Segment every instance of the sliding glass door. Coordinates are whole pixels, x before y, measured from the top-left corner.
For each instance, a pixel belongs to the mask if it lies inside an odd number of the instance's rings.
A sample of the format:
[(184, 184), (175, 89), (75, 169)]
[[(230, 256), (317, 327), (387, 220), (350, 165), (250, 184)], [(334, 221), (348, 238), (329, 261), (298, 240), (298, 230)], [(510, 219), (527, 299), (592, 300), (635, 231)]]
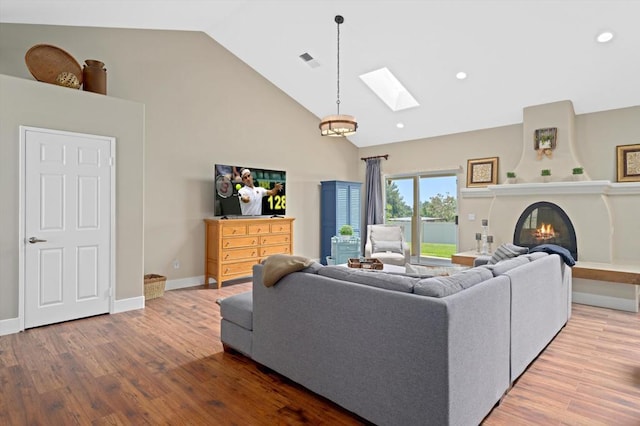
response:
[(405, 230), (405, 238), (411, 247), (412, 262), (418, 263), (435, 264), (450, 263), (451, 255), (457, 251), (457, 175), (453, 172), (425, 173), (413, 175), (391, 176), (386, 178), (386, 223), (396, 223), (402, 225)]

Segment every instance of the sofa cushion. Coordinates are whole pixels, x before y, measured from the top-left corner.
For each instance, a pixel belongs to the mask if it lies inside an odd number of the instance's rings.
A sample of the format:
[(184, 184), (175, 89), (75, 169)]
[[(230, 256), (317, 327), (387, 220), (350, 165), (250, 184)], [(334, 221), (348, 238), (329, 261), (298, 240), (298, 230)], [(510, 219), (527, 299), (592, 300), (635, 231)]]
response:
[(252, 291), (237, 294), (220, 300), (220, 310), (222, 318), (247, 330), (252, 330), (252, 322), (253, 304)]
[(525, 256), (519, 256), (517, 257), (503, 260), (495, 264), (491, 265), (485, 265), (482, 267), (492, 270), (493, 276), (497, 276), (501, 275), (510, 270), (522, 265), (527, 264), (530, 262), (529, 258)]
[(502, 260), (515, 257), (524, 254), (528, 253), (529, 249), (526, 247), (521, 247), (510, 243), (506, 243), (499, 246), (494, 253), (491, 258), (488, 262), (488, 264), (495, 264)]
[(389, 274), (384, 272), (365, 270), (354, 268), (347, 268), (340, 266), (327, 266), (322, 268), (318, 271), (318, 275), (324, 276), (340, 280), (352, 282), (390, 290), (411, 293), (415, 284), (419, 281), (419, 278), (412, 277), (396, 274)]
[(276, 284), (281, 278), (290, 273), (302, 270), (311, 266), (314, 262), (314, 261), (305, 257), (282, 254), (276, 254), (268, 257), (261, 262), (264, 264), (263, 275), (263, 283), (267, 288)]
[(489, 269), (483, 267), (479, 267), (466, 270), (450, 276), (436, 277), (423, 279), (417, 282), (414, 287), (414, 293), (419, 295), (435, 297), (443, 297), (451, 295), (494, 277), (492, 273)]

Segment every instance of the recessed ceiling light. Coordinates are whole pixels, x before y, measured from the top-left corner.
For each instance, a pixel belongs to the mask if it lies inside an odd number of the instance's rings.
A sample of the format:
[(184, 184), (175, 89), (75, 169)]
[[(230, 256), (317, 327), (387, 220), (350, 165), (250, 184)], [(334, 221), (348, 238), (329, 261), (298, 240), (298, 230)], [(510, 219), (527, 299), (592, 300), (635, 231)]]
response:
[(410, 108), (420, 106), (416, 100), (392, 73), (388, 68), (385, 67), (380, 69), (363, 74), (359, 76), (364, 83), (394, 112)]
[(606, 43), (612, 40), (614, 35), (613, 34), (613, 33), (609, 31), (606, 31), (599, 33), (596, 39), (599, 43)]
[(460, 80), (463, 80), (467, 78), (467, 74), (466, 73), (461, 71), (456, 74), (456, 78)]
[(404, 128), (404, 123), (400, 122), (399, 121), (396, 125), (396, 127), (400, 129)]

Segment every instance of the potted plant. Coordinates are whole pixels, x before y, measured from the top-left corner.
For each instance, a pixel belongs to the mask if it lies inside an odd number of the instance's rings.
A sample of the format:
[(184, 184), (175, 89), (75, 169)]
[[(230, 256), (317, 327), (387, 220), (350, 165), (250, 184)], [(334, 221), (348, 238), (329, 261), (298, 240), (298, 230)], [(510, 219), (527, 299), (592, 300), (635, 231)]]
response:
[(514, 172), (506, 172), (507, 179), (507, 183), (516, 183), (516, 173)]
[(583, 167), (579, 166), (580, 167), (574, 167), (572, 170), (573, 179), (576, 180), (582, 180), (584, 171)]
[(550, 179), (551, 174), (551, 170), (549, 169), (542, 169), (541, 172), (541, 174), (543, 182), (548, 182)]
[(352, 236), (353, 234), (353, 229), (351, 225), (346, 224), (342, 226), (341, 226), (339, 230), (339, 233), (341, 237), (347, 238)]

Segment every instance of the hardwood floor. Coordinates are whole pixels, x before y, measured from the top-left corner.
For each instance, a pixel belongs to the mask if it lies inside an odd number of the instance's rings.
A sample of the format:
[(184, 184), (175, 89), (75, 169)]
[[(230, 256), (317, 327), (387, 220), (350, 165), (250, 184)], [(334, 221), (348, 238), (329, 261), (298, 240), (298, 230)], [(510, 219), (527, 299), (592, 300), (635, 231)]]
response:
[[(0, 337), (0, 425), (294, 425), (307, 424), (330, 425), (361, 425), (365, 421), (240, 355), (224, 353), (219, 338), (219, 309), (215, 299), (250, 290), (251, 283), (233, 283), (219, 289), (200, 287), (166, 292), (163, 297), (148, 301), (146, 309), (67, 322)], [(640, 315), (574, 304), (573, 318), (484, 421), (483, 425), (640, 425)]]

